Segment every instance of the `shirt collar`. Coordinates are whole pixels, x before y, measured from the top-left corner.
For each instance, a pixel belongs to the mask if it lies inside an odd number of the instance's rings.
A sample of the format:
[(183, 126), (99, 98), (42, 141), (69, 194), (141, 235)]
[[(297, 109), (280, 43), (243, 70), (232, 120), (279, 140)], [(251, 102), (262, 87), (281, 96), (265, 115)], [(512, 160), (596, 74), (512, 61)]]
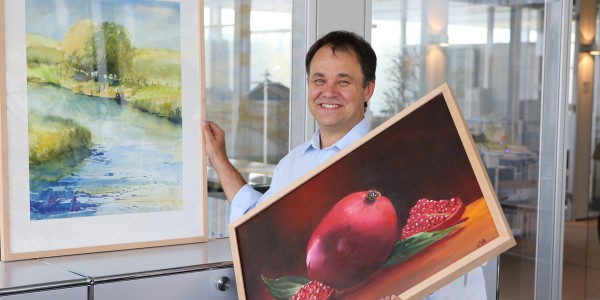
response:
[[(368, 123), (364, 117), (360, 122), (353, 127), (348, 133), (335, 143), (329, 147), (325, 148), (326, 149), (335, 147), (341, 150), (345, 148), (363, 136), (367, 134), (370, 130)], [(313, 135), (305, 150), (314, 149), (320, 150), (320, 129), (317, 129)]]

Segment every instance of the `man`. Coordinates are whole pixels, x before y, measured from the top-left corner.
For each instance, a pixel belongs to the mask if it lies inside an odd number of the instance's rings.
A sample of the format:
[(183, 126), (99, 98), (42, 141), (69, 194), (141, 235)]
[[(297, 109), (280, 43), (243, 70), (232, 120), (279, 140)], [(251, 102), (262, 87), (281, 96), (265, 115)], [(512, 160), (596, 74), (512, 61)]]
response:
[[(305, 62), (308, 84), (307, 104), (319, 127), (310, 140), (295, 148), (282, 159), (275, 168), (270, 188), (265, 194), (261, 194), (248, 185), (240, 174), (229, 161), (226, 154), (224, 131), (214, 123), (202, 120), (202, 129), (205, 140), (207, 155), (219, 178), (225, 194), (231, 205), (231, 221), (235, 220), (260, 203), (289, 185), (369, 132), (369, 126), (364, 118), (366, 108), (375, 88), (376, 55), (369, 43), (356, 34), (344, 31), (335, 31), (327, 34), (315, 42), (307, 53)], [(460, 288), (450, 285), (429, 296), (429, 299), (441, 299), (455, 291), (470, 299), (482, 299), (486, 297), (481, 268), (478, 268), (455, 282), (463, 284)]]
[(272, 195), (281, 190), (367, 133), (370, 129), (364, 117), (365, 108), (374, 91), (375, 85), (376, 55), (370, 45), (361, 37), (348, 31), (334, 31), (320, 38), (308, 51), (305, 62), (308, 82), (308, 95), (307, 104), (318, 125), (318, 129), (314, 134), (311, 140), (295, 148), (279, 162), (274, 171), (270, 188), (264, 195), (256, 191), (248, 185), (240, 174), (229, 161), (226, 154), (223, 130), (214, 123), (207, 121), (202, 121), (202, 128), (205, 139), (207, 155), (219, 178), (225, 194), (231, 205), (231, 222)]

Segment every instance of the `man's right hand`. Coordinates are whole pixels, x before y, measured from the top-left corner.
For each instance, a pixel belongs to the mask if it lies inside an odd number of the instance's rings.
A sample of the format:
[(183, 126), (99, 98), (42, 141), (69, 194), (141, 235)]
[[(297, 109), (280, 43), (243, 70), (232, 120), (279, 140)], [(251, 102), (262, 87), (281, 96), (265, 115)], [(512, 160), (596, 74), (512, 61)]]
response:
[(206, 153), (212, 165), (219, 164), (223, 163), (223, 160), (227, 160), (226, 148), (225, 143), (225, 134), (223, 130), (216, 124), (214, 122), (203, 120), (201, 123), (202, 130), (205, 141), (205, 145)]
[(225, 133), (218, 125), (213, 122), (203, 120), (201, 123), (202, 130), (204, 138), (206, 154), (210, 162), (218, 176), (223, 190), (230, 203), (234, 200), (233, 199), (237, 193), (246, 183), (241, 175), (230, 162), (226, 154), (225, 137)]

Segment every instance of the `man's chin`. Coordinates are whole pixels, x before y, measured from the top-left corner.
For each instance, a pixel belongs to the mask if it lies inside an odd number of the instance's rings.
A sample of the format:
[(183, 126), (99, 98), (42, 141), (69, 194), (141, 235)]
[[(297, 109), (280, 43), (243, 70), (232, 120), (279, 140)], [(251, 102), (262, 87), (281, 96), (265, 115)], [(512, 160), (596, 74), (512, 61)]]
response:
[(319, 118), (315, 121), (317, 121), (317, 123), (320, 128), (334, 128), (340, 126), (341, 122), (338, 120), (334, 120), (330, 118)]

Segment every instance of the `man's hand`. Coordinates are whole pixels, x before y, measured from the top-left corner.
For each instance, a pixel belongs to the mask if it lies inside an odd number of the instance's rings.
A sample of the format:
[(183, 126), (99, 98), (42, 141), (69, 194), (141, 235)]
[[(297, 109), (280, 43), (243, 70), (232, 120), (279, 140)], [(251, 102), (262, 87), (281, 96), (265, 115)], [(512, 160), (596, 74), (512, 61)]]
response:
[(218, 176), (223, 190), (230, 204), (237, 193), (246, 183), (241, 175), (230, 162), (226, 154), (225, 137), (225, 133), (219, 126), (212, 122), (204, 120), (201, 123), (202, 130), (205, 142), (206, 153), (210, 162)]
[(225, 143), (225, 134), (223, 130), (216, 124), (212, 122), (208, 121), (202, 121), (201, 123), (203, 135), (205, 139), (205, 143), (206, 153), (212, 165), (213, 164), (222, 164), (223, 160), (227, 160), (227, 157)]

